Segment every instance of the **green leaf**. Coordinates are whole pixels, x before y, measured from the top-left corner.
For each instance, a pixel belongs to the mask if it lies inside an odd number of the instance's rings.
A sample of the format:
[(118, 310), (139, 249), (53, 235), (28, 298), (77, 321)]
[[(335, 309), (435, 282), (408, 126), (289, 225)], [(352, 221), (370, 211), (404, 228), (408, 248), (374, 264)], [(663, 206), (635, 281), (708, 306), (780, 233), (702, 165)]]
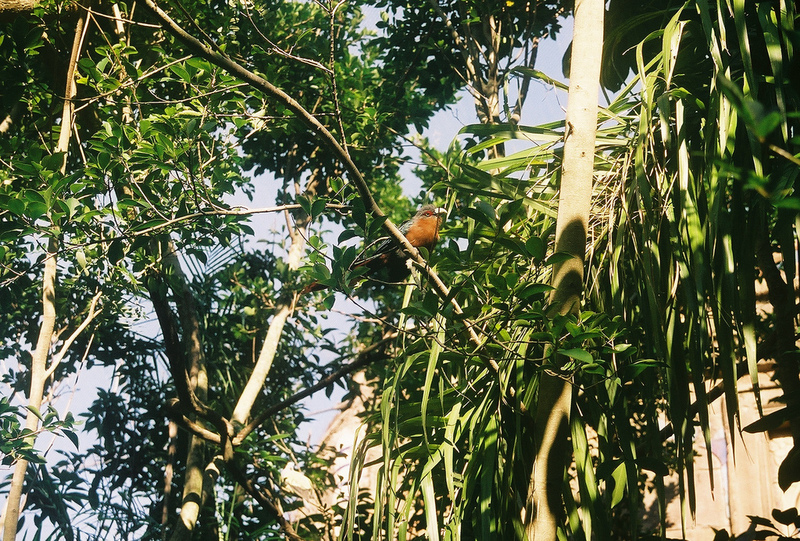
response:
[(581, 363), (589, 364), (593, 363), (594, 359), (590, 353), (582, 349), (571, 348), (569, 349), (559, 349), (558, 353), (565, 356), (575, 360)]
[(45, 203), (36, 201), (29, 201), (26, 206), (25, 215), (32, 220), (36, 220), (47, 214), (49, 207)]
[(425, 531), (429, 540), (433, 541), (439, 541), (439, 532), (438, 517), (435, 494), (434, 490), (432, 477), (428, 475), (423, 478), (421, 483), (421, 487), (425, 512), (426, 522), (426, 526)]
[(40, 163), (45, 170), (51, 171), (55, 172), (60, 170), (64, 162), (64, 152), (57, 152), (50, 155), (47, 155), (42, 158)]
[(796, 197), (788, 197), (775, 201), (773, 201), (773, 205), (777, 208), (786, 209), (794, 211), (800, 211), (800, 198)]
[(70, 430), (62, 429), (62, 433), (71, 441), (74, 446), (76, 450), (80, 450), (80, 444), (79, 439), (76, 433)]
[(7, 209), (18, 216), (22, 216), (25, 215), (25, 210), (26, 206), (25, 202), (19, 199), (14, 197), (9, 197), (3, 206)]
[(80, 201), (74, 197), (70, 197), (64, 201), (64, 203), (68, 212), (68, 215), (70, 219), (74, 216), (77, 210), (80, 205)]
[(44, 418), (38, 408), (35, 407), (31, 405), (29, 405), (25, 407), (27, 409), (35, 415), (40, 421), (44, 421)]
[(490, 216), (480, 210), (476, 208), (466, 208), (462, 210), (462, 214), (475, 220), (476, 223), (485, 225), (493, 229), (496, 224), (493, 209), (492, 210), (492, 215)]
[(313, 200), (311, 205), (310, 214), (311, 220), (315, 220), (319, 216), (325, 212), (326, 208), (327, 200), (324, 198), (317, 198)]
[(529, 256), (535, 260), (540, 261), (544, 258), (545, 252), (545, 244), (540, 237), (529, 237), (525, 242), (525, 247), (528, 252)]
[(627, 486), (627, 472), (624, 461), (615, 468), (612, 474), (612, 477), (614, 481), (614, 486), (610, 505), (612, 509), (617, 506), (622, 500), (624, 498), (625, 490)]
[(124, 257), (124, 245), (122, 239), (114, 239), (109, 245), (107, 253), (107, 256), (111, 264), (115, 265), (119, 263)]
[(498, 436), (496, 419), (492, 416), (488, 421), (482, 440), (483, 454), (483, 460), (480, 466), (480, 510), (482, 539), (492, 539), (496, 531), (496, 525), (493, 515), (490, 511), (492, 503), (492, 494), (495, 483), (495, 475), (497, 464), (497, 442)]
[(571, 254), (563, 252), (557, 252), (550, 255), (544, 263), (545, 265), (550, 266), (565, 262), (573, 258)]
[(583, 328), (576, 324), (570, 321), (566, 321), (564, 326), (569, 333), (574, 337), (580, 337), (583, 333)]

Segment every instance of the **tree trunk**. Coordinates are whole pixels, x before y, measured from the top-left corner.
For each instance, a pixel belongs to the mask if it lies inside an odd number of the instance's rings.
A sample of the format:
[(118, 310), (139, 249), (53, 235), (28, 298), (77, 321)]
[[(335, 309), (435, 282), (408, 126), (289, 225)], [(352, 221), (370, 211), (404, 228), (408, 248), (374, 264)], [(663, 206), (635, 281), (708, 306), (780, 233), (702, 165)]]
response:
[[(181, 327), (184, 331), (182, 339), (190, 388), (200, 402), (206, 403), (208, 392), (208, 381), (204, 351), (202, 342), (200, 325), (193, 294), (189, 286), (189, 281), (181, 268), (172, 241), (164, 242), (164, 251), (162, 257), (162, 264), (165, 269), (165, 275), (169, 275), (181, 323)], [(180, 518), (171, 537), (172, 541), (190, 540), (204, 503), (205, 457), (206, 442), (195, 435), (191, 434), (187, 454)]]
[[(569, 259), (554, 266), (552, 284), (555, 288), (550, 298), (550, 315), (579, 313), (583, 287), (585, 251), (591, 201), (600, 70), (603, 36), (604, 4), (602, 0), (576, 0), (569, 94), (565, 133), (564, 154), (557, 221), (555, 251), (571, 255)], [(540, 380), (539, 395), (534, 422), (534, 434), (537, 450), (529, 483), (525, 517), (527, 538), (531, 541), (555, 541), (563, 511), (561, 497), (564, 475), (571, 452), (568, 436), (572, 394), (571, 382), (565, 377), (544, 371)], [(562, 361), (555, 359), (556, 370)]]
[[(30, 373), (30, 390), (28, 400), (28, 406), (37, 410), (41, 408), (46, 380), (46, 364), (50, 349), (54, 331), (56, 317), (55, 300), (56, 261), (57, 241), (51, 238), (45, 263), (42, 290), (43, 315), (38, 337), (36, 348), (32, 355)], [(4, 541), (15, 541), (21, 508), (22, 493), (28, 462), (22, 459), (16, 462), (7, 501), (7, 509), (4, 524)], [(30, 410), (26, 418), (26, 428), (35, 433), (38, 428), (39, 418)]]
[[(30, 390), (28, 400), (28, 406), (39, 410), (42, 404), (47, 377), (47, 362), (54, 334), (56, 317), (55, 298), (55, 284), (57, 272), (57, 264), (58, 240), (53, 236), (49, 241), (45, 259), (42, 288), (43, 315), (35, 350), (32, 355), (31, 364)], [(72, 99), (76, 93), (74, 75), (83, 40), (85, 16), (80, 16), (76, 24), (75, 34), (67, 71), (67, 76), (59, 142), (55, 150), (64, 154), (61, 170), (62, 175), (66, 173), (66, 158), (73, 124), (74, 106)], [(28, 463), (25, 459), (16, 463), (7, 501), (7, 510), (4, 522), (4, 541), (13, 541), (16, 537), (21, 506), (22, 492)], [(29, 410), (26, 419), (26, 427), (34, 432), (38, 429), (39, 418)]]
[[(283, 301), (277, 306), (254, 368), (232, 414), (231, 421), (240, 425), (246, 424), (251, 414), (253, 406), (263, 387), (273, 363), (284, 327), (294, 308), (294, 297)], [(287, 223), (290, 231), (291, 241), (288, 256), (288, 268), (293, 272), (299, 268), (305, 248), (305, 238), (302, 233), (305, 223), (293, 225), (287, 213)]]

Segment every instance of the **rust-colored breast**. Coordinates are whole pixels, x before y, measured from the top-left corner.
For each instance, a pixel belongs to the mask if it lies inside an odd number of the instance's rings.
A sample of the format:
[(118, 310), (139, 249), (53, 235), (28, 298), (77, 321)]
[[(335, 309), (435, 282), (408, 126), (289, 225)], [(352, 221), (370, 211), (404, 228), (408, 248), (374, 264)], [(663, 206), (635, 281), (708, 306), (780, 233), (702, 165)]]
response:
[(429, 250), (435, 246), (439, 238), (439, 232), (440, 218), (435, 215), (428, 217), (422, 217), (417, 219), (406, 235), (407, 239), (414, 247), (418, 248), (423, 247)]

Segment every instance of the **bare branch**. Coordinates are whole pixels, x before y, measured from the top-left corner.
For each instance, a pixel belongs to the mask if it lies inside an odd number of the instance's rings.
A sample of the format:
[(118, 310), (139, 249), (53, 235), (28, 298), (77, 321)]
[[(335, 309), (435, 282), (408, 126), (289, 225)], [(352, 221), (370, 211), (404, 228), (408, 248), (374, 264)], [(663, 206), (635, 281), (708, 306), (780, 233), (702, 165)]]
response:
[(74, 332), (66, 339), (58, 353), (54, 356), (50, 366), (45, 373), (45, 378), (49, 378), (53, 374), (71, 346), (77, 338), (86, 328), (102, 311), (96, 309), (98, 301), (101, 297), (102, 293), (98, 291), (92, 299), (87, 316)]

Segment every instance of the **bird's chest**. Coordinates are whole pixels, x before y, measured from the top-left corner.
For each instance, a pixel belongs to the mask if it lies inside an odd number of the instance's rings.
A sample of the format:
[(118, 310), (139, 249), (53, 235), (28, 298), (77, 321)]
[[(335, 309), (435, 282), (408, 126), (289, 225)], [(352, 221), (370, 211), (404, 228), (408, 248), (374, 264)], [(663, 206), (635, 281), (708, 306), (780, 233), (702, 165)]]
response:
[(435, 246), (439, 239), (438, 228), (438, 217), (426, 218), (421, 219), (405, 234), (410, 244), (418, 248), (423, 247), (429, 250)]

